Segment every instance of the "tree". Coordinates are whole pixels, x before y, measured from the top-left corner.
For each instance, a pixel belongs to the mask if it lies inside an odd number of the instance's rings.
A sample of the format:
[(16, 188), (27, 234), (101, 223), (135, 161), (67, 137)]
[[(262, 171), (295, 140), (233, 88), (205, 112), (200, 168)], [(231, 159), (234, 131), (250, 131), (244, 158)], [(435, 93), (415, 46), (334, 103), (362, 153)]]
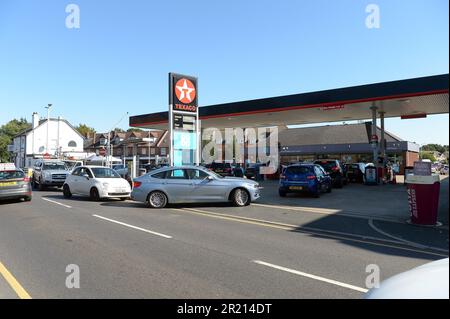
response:
[(127, 132), (143, 132), (144, 130), (137, 128), (131, 128), (127, 129)]
[(443, 153), (449, 150), (449, 146), (448, 145), (432, 144), (426, 144), (421, 147), (421, 151), (429, 151), (431, 152), (436, 151), (440, 153)]
[(421, 151), (420, 154), (420, 158), (423, 159), (428, 159), (432, 162), (436, 162), (436, 158), (434, 156), (432, 152), (425, 151)]
[(117, 128), (113, 129), (114, 132), (119, 133), (125, 133), (125, 130), (124, 130), (120, 128)]
[(82, 135), (87, 138), (89, 136), (91, 136), (92, 137), (96, 132), (94, 128), (90, 127), (85, 124), (80, 124), (74, 128)]
[(0, 160), (3, 162), (9, 162), (10, 155), (6, 147), (11, 144), (14, 136), (27, 129), (32, 125), (23, 118), (18, 119), (20, 120), (14, 119), (5, 124), (0, 127)]

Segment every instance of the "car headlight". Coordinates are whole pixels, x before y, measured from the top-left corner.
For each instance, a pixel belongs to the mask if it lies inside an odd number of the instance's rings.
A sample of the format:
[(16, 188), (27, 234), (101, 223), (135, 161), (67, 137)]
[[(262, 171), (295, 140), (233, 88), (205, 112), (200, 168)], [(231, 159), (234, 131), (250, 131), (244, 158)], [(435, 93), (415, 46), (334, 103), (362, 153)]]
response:
[(43, 173), (43, 177), (46, 178), (50, 178), (51, 176), (50, 172), (44, 171)]
[(105, 182), (106, 183), (102, 183), (102, 185), (106, 190), (109, 186), (109, 183)]

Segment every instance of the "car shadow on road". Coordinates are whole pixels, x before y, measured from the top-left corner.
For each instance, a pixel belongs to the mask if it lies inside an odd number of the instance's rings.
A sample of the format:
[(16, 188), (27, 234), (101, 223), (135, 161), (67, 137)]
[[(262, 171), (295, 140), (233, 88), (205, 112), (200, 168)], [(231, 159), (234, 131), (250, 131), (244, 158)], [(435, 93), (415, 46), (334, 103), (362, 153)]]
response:
[(0, 206), (5, 206), (19, 203), (23, 203), (25, 201), (22, 199), (7, 199), (0, 201)]
[[(448, 230), (444, 229), (420, 227), (408, 224), (384, 221), (371, 221), (372, 225), (375, 225), (376, 229), (372, 228), (367, 219), (331, 215), (320, 218), (306, 224), (301, 225), (290, 231), (303, 234), (312, 237), (338, 241), (346, 245), (352, 246), (364, 250), (380, 254), (431, 260), (436, 260), (448, 257)], [(388, 237), (384, 234), (389, 234), (394, 236), (400, 240)], [(432, 249), (431, 247), (439, 248), (439, 250)], [(379, 233), (380, 230), (385, 233)]]

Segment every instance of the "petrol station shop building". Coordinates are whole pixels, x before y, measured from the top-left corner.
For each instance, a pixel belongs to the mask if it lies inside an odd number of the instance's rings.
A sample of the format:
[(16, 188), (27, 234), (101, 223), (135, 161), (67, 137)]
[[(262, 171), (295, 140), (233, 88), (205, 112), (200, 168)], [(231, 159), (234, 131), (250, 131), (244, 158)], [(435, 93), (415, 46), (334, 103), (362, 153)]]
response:
[[(365, 123), (319, 126), (299, 128), (292, 128), (280, 131), (278, 138), (280, 145), (280, 161), (285, 164), (302, 161), (312, 161), (316, 159), (337, 159), (344, 163), (352, 163), (361, 162), (368, 163), (373, 161), (372, 147), (369, 143), (369, 139), (368, 128), (370, 128), (370, 122)], [(414, 162), (419, 159), (419, 151), (420, 147), (417, 143), (406, 141), (395, 135), (385, 130), (386, 150), (386, 158), (389, 162), (398, 164), (402, 175), (406, 166), (413, 166)], [(381, 129), (377, 126), (377, 134), (381, 135)]]
[[(438, 75), (320, 91), (236, 102), (198, 107), (201, 130), (208, 128), (216, 128), (221, 130), (227, 128), (236, 128), (279, 127), (279, 135), (281, 162), (323, 156), (339, 156), (356, 161), (361, 160), (378, 164), (378, 158), (398, 160), (402, 166), (410, 166), (418, 157), (418, 144), (402, 140), (385, 131), (384, 118), (418, 119), (427, 117), (428, 115), (449, 113), (449, 74)], [(165, 111), (129, 117), (129, 126), (166, 131), (169, 126), (169, 112)], [(364, 124), (341, 126), (354, 131), (353, 134), (342, 133), (339, 140), (336, 135), (331, 132), (337, 128), (322, 126), (318, 128), (287, 129), (287, 125), (297, 125), (336, 122), (362, 121), (368, 119), (369, 125)], [(316, 141), (314, 136), (321, 136), (325, 139), (331, 134), (335, 139), (328, 138), (326, 143)], [(302, 139), (295, 133), (296, 129), (298, 133), (317, 130), (320, 134), (307, 133)], [(288, 138), (283, 143), (283, 134), (294, 135)], [(359, 136), (356, 140), (352, 139)]]

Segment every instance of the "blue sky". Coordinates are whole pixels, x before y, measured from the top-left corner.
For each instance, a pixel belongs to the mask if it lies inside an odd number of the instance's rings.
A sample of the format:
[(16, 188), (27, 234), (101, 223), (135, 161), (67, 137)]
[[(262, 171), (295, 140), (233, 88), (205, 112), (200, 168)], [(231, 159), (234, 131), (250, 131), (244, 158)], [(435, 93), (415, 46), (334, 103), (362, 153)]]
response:
[[(26, 117), (29, 121), (34, 110), (44, 115), (46, 103), (53, 103), (52, 116), (60, 115), (75, 124), (84, 123), (106, 132), (128, 111), (132, 115), (167, 110), (167, 73), (171, 71), (199, 76), (200, 105), (204, 105), (326, 89), (445, 73), (449, 72), (448, 0), (346, 0), (334, 1), (324, 0), (306, 1), (228, 0), (159, 1), (79, 0), (68, 1), (52, 0), (42, 1), (0, 0), (0, 125), (16, 117)], [(386, 124), (387, 129), (403, 138), (420, 143), (434, 142), (448, 144), (449, 129), (448, 114), (417, 120), (389, 119)], [(370, 2), (379, 5), (381, 12), (381, 26), (378, 30), (365, 28), (366, 7)], [(65, 8), (71, 2), (80, 7), (80, 29), (67, 29)], [(128, 122), (126, 118), (118, 127), (127, 128)]]

